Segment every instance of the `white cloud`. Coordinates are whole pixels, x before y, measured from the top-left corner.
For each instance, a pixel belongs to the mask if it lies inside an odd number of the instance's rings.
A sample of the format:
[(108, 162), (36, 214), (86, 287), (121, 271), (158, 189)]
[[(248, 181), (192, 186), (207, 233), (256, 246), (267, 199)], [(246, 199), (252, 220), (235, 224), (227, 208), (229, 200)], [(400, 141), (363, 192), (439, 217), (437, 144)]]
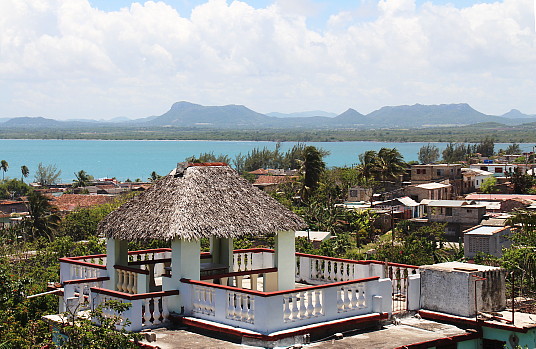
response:
[(0, 113), (0, 117), (19, 115), (42, 115), (62, 118), (81, 117), (145, 116), (162, 113), (175, 101), (186, 100), (210, 105), (231, 103), (244, 104), (261, 112), (321, 109), (338, 112), (350, 107), (366, 113), (383, 105), (468, 102), (483, 112), (502, 113), (514, 107), (529, 113), (536, 113), (532, 99), (536, 84), (533, 73), (536, 60), (533, 6), (532, 0), (507, 0), (460, 9), (428, 3), (417, 7), (414, 0), (380, 0), (373, 11), (370, 0), (362, 1), (363, 6), (355, 11), (347, 11), (332, 15), (323, 30), (312, 30), (307, 25), (307, 17), (315, 11), (312, 0), (278, 1), (266, 8), (256, 9), (241, 1), (211, 0), (195, 8), (189, 18), (183, 17), (173, 8), (162, 2), (133, 3), (130, 7), (113, 12), (104, 12), (91, 7), (86, 0), (43, 0), (37, 1), (1, 0), (0, 5), (0, 86)]

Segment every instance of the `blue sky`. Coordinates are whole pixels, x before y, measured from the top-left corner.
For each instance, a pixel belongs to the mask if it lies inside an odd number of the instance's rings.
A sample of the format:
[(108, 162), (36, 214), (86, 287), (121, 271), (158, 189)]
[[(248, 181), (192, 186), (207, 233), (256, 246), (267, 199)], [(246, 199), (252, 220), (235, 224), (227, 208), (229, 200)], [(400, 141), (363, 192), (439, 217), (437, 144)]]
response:
[(122, 0), (44, 0), (36, 1), (0, 0), (0, 118), (20, 116), (42, 116), (60, 119), (87, 118), (140, 117), (163, 114), (176, 101), (186, 101), (207, 105), (243, 104), (261, 113), (318, 110), (340, 113), (351, 107), (365, 114), (387, 105), (468, 103), (481, 112), (499, 116), (514, 108), (528, 114), (536, 114), (536, 105), (533, 101), (536, 88), (536, 42), (533, 0), (470, 1), (466, 0), (357, 0), (353, 1), (289, 0), (228, 1), (222, 0), (168, 0), (164, 2), (134, 2)]

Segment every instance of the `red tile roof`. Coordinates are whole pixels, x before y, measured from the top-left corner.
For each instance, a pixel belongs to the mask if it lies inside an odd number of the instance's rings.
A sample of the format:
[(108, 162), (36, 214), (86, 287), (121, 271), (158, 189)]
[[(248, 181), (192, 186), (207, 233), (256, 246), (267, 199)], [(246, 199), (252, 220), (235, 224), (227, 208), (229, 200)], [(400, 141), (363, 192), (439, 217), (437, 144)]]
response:
[(291, 182), (292, 181), (298, 177), (292, 176), (280, 176), (262, 175), (255, 181), (253, 185), (257, 185), (261, 186), (266, 185), (274, 185)]
[(269, 170), (267, 169), (259, 168), (259, 169), (249, 172), (250, 174), (259, 175), (265, 175), (269, 173)]
[(52, 204), (56, 206), (60, 211), (72, 211), (78, 208), (83, 208), (90, 207), (110, 202), (114, 199), (112, 196), (104, 195), (96, 195), (74, 194), (64, 194), (61, 196), (53, 199)]

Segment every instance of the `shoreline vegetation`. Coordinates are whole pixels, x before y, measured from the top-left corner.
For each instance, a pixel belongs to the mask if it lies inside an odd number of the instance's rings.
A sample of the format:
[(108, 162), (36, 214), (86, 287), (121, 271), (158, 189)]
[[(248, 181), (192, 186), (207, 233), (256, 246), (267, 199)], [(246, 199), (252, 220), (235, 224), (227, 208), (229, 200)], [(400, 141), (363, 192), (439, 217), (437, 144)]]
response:
[(217, 129), (195, 128), (157, 127), (101, 127), (77, 129), (73, 128), (42, 129), (28, 128), (6, 128), (0, 129), (0, 139), (57, 139), (80, 140), (183, 140), (232, 141), (262, 141), (285, 142), (334, 142), (357, 141), (402, 142), (460, 142), (471, 143), (487, 136), (493, 137), (496, 143), (536, 143), (536, 125), (510, 126), (494, 124), (478, 124), (469, 126), (457, 127), (438, 127), (410, 129), (389, 128), (381, 129)]

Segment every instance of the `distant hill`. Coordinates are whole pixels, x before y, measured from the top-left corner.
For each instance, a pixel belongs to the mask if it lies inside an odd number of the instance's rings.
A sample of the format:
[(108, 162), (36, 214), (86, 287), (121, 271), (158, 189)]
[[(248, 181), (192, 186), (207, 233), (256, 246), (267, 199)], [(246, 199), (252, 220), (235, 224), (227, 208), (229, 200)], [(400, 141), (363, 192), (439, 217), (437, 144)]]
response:
[(511, 109), (510, 111), (502, 115), (502, 117), (512, 119), (533, 118), (536, 118), (536, 115), (531, 115), (525, 114), (516, 109)]
[[(529, 115), (513, 110), (501, 116), (487, 115), (474, 109), (469, 105), (464, 103), (458, 104), (385, 106), (366, 115), (362, 114), (351, 108), (338, 115), (334, 116), (329, 113), (316, 111), (309, 112), (284, 114), (280, 113), (261, 114), (242, 105), (207, 106), (182, 101), (173, 104), (169, 111), (161, 115), (131, 120), (124, 117), (106, 121), (82, 120), (59, 121), (40, 117), (21, 117), (9, 119), (0, 124), (2, 128), (70, 128), (83, 130), (93, 127), (105, 128), (110, 127), (138, 128), (149, 127), (153, 128), (166, 127), (227, 129), (282, 129), (295, 130), (317, 129), (321, 130), (338, 129), (420, 128), (425, 127), (444, 127), (494, 123), (500, 125), (512, 126), (536, 122), (536, 116)], [(323, 115), (305, 116), (305, 114), (323, 113), (330, 115)], [(287, 115), (283, 117), (277, 117), (273, 115)]]
[(296, 117), (312, 117), (316, 116), (329, 117), (334, 117), (338, 115), (335, 113), (320, 111), (316, 110), (318, 111), (306, 111), (302, 112), (286, 113), (274, 112), (266, 113), (265, 115), (279, 118)]
[(52, 119), (45, 118), (41, 117), (17, 117), (8, 120), (1, 125), (4, 127), (16, 127), (35, 128), (39, 128), (46, 127), (44, 128), (56, 127), (60, 127), (62, 124), (62, 122)]
[(253, 111), (244, 106), (240, 105), (212, 106), (204, 106), (187, 102), (178, 102), (173, 105), (169, 111), (160, 116), (146, 122), (146, 124), (153, 126), (176, 126), (183, 127), (200, 126), (223, 127), (240, 127), (264, 126), (271, 119), (276, 119)]

